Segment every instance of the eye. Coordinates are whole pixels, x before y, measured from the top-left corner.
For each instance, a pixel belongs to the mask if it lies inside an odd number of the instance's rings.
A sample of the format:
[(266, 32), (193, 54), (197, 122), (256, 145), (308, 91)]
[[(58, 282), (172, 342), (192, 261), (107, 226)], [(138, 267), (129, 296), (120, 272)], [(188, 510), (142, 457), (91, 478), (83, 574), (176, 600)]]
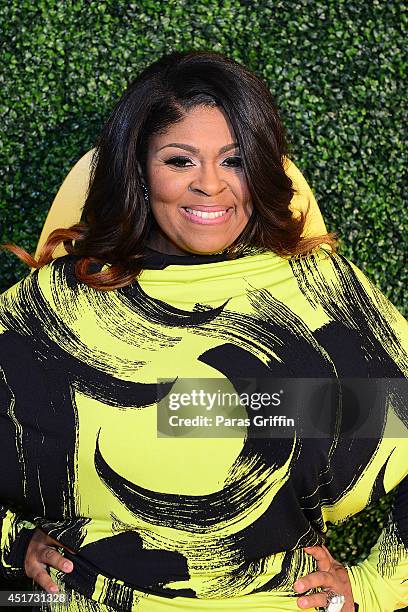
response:
[(191, 161), (189, 158), (181, 156), (175, 156), (165, 161), (166, 166), (167, 165), (173, 165), (177, 167), (186, 167), (184, 163), (189, 162)]
[[(187, 163), (192, 161), (188, 158), (183, 156), (175, 156), (165, 161), (165, 165), (173, 165), (180, 168), (190, 167), (194, 164), (190, 164), (190, 166), (186, 166), (186, 162)], [(227, 162), (228, 167), (238, 168), (242, 166), (242, 160), (240, 156), (232, 156), (224, 160), (224, 164)]]
[(230, 162), (228, 165), (231, 167), (241, 167), (242, 165), (242, 158), (239, 156), (233, 156), (228, 158), (223, 162)]

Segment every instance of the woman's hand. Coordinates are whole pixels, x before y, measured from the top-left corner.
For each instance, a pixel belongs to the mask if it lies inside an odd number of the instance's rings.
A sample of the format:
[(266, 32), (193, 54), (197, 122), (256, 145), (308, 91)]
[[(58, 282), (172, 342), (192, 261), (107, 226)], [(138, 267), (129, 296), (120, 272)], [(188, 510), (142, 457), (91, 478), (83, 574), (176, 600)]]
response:
[(307, 575), (298, 580), (294, 584), (294, 589), (301, 593), (313, 588), (322, 588), (325, 592), (308, 595), (300, 597), (297, 601), (297, 605), (302, 609), (307, 609), (327, 606), (327, 593), (331, 591), (345, 596), (345, 602), (341, 612), (354, 612), (354, 601), (351, 584), (349, 578), (348, 573), (344, 566), (333, 558), (326, 546), (322, 545), (303, 548), (307, 553), (312, 555), (317, 560), (318, 570)]
[(46, 570), (48, 565), (66, 573), (73, 571), (73, 563), (69, 560), (63, 557), (56, 549), (56, 547), (64, 547), (75, 555), (75, 552), (62, 544), (38, 528), (36, 528), (31, 538), (26, 552), (24, 568), (26, 575), (37, 583), (48, 593), (54, 593), (58, 592), (58, 587), (51, 579)]

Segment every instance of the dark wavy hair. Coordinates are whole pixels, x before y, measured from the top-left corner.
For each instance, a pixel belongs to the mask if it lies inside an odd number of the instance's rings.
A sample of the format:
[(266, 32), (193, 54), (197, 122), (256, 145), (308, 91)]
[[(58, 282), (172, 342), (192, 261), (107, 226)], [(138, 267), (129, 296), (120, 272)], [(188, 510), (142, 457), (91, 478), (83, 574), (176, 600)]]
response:
[(287, 138), (273, 96), (263, 81), (240, 64), (220, 53), (205, 51), (186, 51), (167, 54), (147, 67), (129, 86), (117, 103), (102, 131), (92, 161), (89, 187), (80, 222), (68, 228), (60, 228), (53, 231), (41, 250), (38, 261), (23, 249), (10, 243), (2, 245), (33, 268), (39, 268), (51, 262), (54, 249), (62, 242), (67, 252), (79, 256), (74, 267), (77, 278), (95, 289), (110, 290), (128, 285), (141, 273), (145, 243), (154, 223), (150, 207), (143, 197), (138, 161), (146, 177), (146, 156), (148, 140), (151, 135), (165, 132), (168, 127), (182, 120), (187, 112), (198, 106), (215, 106), (223, 109), (234, 131), (240, 150), (243, 168), (254, 208), (252, 215), (242, 233), (226, 250), (228, 257), (234, 258), (249, 246), (272, 251), (284, 257), (307, 254), (321, 243), (329, 244), (334, 252), (337, 245), (335, 233), (314, 237), (302, 237), (307, 211), (294, 218), (288, 205), (296, 191), (284, 169), (284, 161), (287, 154)]

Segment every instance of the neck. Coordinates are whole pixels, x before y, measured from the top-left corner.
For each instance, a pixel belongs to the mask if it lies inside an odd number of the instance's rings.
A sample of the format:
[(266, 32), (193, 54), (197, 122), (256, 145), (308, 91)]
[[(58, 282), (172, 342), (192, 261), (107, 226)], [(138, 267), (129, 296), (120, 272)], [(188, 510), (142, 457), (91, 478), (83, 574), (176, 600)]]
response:
[(146, 245), (152, 249), (168, 255), (190, 255), (192, 254), (181, 249), (167, 238), (159, 228), (156, 228), (151, 231), (147, 240)]
[(213, 255), (222, 253), (225, 249), (216, 252), (210, 253), (201, 254), (188, 251), (182, 249), (175, 244), (162, 232), (160, 228), (154, 227), (150, 233), (146, 242), (146, 246), (154, 250), (167, 255), (189, 256), (196, 255), (194, 256), (205, 255)]

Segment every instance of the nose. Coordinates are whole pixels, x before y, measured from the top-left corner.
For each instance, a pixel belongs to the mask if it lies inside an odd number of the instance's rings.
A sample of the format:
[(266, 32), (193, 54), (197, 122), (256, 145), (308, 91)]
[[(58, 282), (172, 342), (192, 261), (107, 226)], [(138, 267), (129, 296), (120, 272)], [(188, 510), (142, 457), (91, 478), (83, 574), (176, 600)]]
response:
[(226, 187), (225, 181), (222, 178), (216, 165), (210, 164), (203, 164), (200, 168), (195, 178), (190, 185), (190, 189), (193, 191), (202, 193), (209, 196), (215, 196), (222, 192)]

